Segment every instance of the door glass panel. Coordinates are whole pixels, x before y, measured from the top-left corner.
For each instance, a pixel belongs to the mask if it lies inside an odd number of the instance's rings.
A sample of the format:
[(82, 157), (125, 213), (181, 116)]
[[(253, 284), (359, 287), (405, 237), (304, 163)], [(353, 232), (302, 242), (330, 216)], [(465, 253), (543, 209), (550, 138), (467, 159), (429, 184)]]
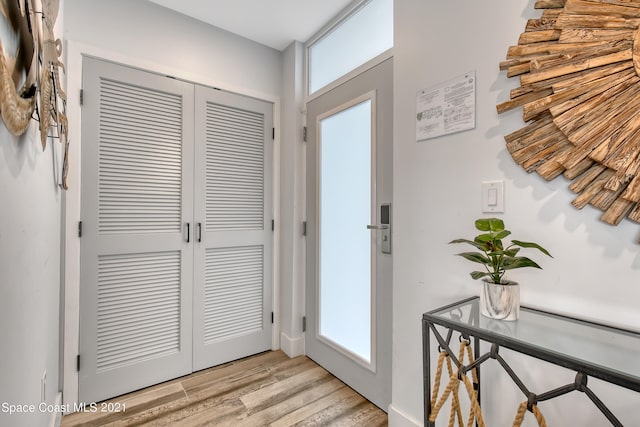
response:
[(319, 336), (370, 364), (371, 360), (371, 270), (371, 232), (365, 227), (371, 222), (372, 185), (372, 170), (371, 99), (319, 120), (320, 176), (319, 247), (320, 251), (319, 282)]
[(328, 30), (327, 34), (311, 44), (308, 48), (309, 68), (308, 66), (309, 93), (313, 93), (385, 51), (393, 47), (393, 0), (372, 0), (367, 2), (353, 14), (340, 21), (336, 26)]

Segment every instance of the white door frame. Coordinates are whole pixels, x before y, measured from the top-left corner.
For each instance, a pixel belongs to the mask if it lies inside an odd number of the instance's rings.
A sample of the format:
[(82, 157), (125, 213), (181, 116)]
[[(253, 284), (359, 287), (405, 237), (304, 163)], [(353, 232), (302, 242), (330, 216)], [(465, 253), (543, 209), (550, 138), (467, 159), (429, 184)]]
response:
[[(81, 116), (80, 93), (82, 82), (82, 56), (91, 56), (164, 75), (168, 75), (191, 82), (218, 88), (243, 95), (260, 99), (273, 103), (273, 114), (275, 133), (273, 152), (273, 213), (276, 225), (280, 223), (280, 138), (280, 97), (231, 86), (223, 82), (216, 81), (207, 75), (194, 75), (186, 70), (167, 66), (99, 47), (71, 41), (65, 41), (66, 62), (66, 91), (68, 95), (67, 106), (70, 139), (69, 156), (71, 163), (69, 178), (70, 188), (63, 194), (63, 255), (62, 276), (64, 291), (63, 309), (64, 313), (63, 340), (60, 344), (63, 348), (63, 403), (78, 403), (78, 384), (79, 376), (76, 370), (76, 357), (79, 352), (79, 326), (80, 318), (79, 301), (80, 279), (80, 239), (78, 235), (78, 224), (81, 219), (80, 215), (81, 161)], [(273, 311), (279, 313), (279, 269), (280, 239), (276, 229), (273, 238)], [(279, 348), (280, 327), (277, 315), (275, 315), (272, 333), (272, 349)]]

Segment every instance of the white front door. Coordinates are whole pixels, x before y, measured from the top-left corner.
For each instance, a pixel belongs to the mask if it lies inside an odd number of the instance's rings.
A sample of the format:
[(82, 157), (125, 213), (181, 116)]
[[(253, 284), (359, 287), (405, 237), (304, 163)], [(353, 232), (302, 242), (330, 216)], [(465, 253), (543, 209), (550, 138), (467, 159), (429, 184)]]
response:
[(307, 154), (307, 219), (308, 223), (307, 252), (306, 304), (307, 327), (305, 340), (307, 355), (385, 411), (391, 399), (392, 244), (391, 239), (392, 225), (392, 58), (307, 103), (307, 116), (309, 143)]

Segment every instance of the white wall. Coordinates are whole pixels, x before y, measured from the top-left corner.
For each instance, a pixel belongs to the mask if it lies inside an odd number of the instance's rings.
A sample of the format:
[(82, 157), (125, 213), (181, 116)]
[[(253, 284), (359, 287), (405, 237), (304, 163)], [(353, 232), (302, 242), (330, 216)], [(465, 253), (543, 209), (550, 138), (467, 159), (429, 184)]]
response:
[(278, 97), (281, 90), (281, 56), (280, 52), (164, 8), (148, 1), (111, 0), (107, 2), (96, 0), (65, 0), (65, 39), (114, 51), (158, 66), (170, 67), (179, 73), (179, 77), (207, 84), (215, 83), (229, 90), (252, 91)]
[[(0, 196), (3, 206), (0, 212), (0, 337), (2, 345), (0, 369), (0, 404), (40, 405), (41, 401), (41, 377), (46, 369), (47, 381), (45, 401), (51, 403), (55, 400), (58, 389), (59, 317), (60, 289), (60, 219), (61, 191), (56, 188), (54, 181), (52, 154), (50, 146), (43, 152), (40, 143), (39, 133), (33, 124), (23, 137), (19, 139), (13, 136), (0, 124)], [(22, 426), (45, 425), (51, 415), (37, 410), (34, 414), (22, 416), (8, 414), (0, 409), (0, 425)]]
[(281, 328), (281, 349), (291, 357), (304, 354), (304, 336), (302, 330), (302, 318), (304, 311), (304, 269), (305, 239), (302, 235), (302, 221), (304, 217), (304, 192), (305, 188), (304, 159), (305, 146), (302, 140), (304, 77), (303, 70), (304, 46), (299, 42), (293, 42), (283, 53), (283, 84), (282, 107), (282, 144), (280, 168), (281, 179), (280, 222), (277, 228), (281, 236), (280, 273), (281, 282), (280, 293), (280, 310), (279, 317)]
[[(33, 121), (26, 133), (18, 139), (9, 133), (0, 121), (0, 197), (2, 204), (0, 211), (0, 344), (0, 426), (33, 426), (48, 425), (59, 414), (41, 407), (41, 377), (46, 370), (45, 404), (53, 404), (58, 396), (60, 292), (61, 199), (62, 191), (56, 186), (52, 140), (49, 139), (46, 149), (42, 150), (37, 122)], [(5, 54), (15, 51), (4, 20), (0, 24), (0, 32)], [(5, 405), (35, 405), (33, 414), (9, 415)], [(60, 25), (63, 19), (61, 12), (57, 21)]]
[[(66, 214), (65, 307), (65, 363), (64, 403), (78, 401), (77, 376), (74, 368), (78, 345), (79, 240), (76, 234), (77, 223), (80, 219), (80, 152), (82, 143), (79, 139), (81, 118), (78, 96), (81, 85), (82, 55), (94, 56), (144, 69), (274, 102), (274, 126), (279, 129), (280, 113), (280, 98), (282, 87), (282, 53), (249, 40), (176, 13), (148, 1), (109, 0), (65, 0), (65, 38), (67, 42), (67, 57), (70, 131), (75, 137), (72, 141), (72, 188), (66, 199)], [(276, 131), (274, 154), (278, 159), (280, 142)], [(276, 175), (275, 186), (278, 198), (279, 181)], [(279, 209), (276, 205), (276, 221)]]
[[(453, 255), (462, 248), (446, 244), (455, 237), (474, 237), (473, 220), (483, 215), (480, 206), (480, 182), (490, 180), (504, 180), (506, 210), (502, 217), (517, 239), (537, 241), (551, 251), (555, 259), (537, 257), (545, 270), (518, 270), (509, 276), (522, 284), (522, 303), (640, 330), (640, 312), (637, 308), (640, 276), (640, 225), (625, 220), (615, 228), (597, 220), (601, 212), (588, 206), (580, 212), (569, 204), (574, 196), (567, 188), (569, 182), (562, 177), (548, 183), (536, 175), (527, 175), (511, 158), (505, 147), (503, 136), (523, 126), (520, 110), (498, 116), (494, 105), (508, 99), (508, 91), (519, 83), (498, 70), (498, 65), (505, 57), (507, 47), (516, 44), (528, 18), (539, 17), (539, 12), (533, 10), (534, 0), (503, 0), (427, 2), (422, 0), (399, 0), (395, 2), (394, 95), (395, 108), (394, 165), (394, 345), (392, 425), (422, 424), (421, 313), (465, 297), (478, 294), (479, 284), (468, 277), (473, 265)], [(470, 71), (477, 70), (477, 126), (473, 130), (416, 143), (415, 132), (416, 92)], [(577, 394), (541, 404), (549, 425), (608, 425), (584, 394)], [(499, 395), (484, 394), (487, 425), (509, 425), (513, 420), (518, 402), (525, 400), (512, 389), (511, 382), (491, 376), (500, 374), (489, 369), (484, 377), (485, 384), (491, 378), (500, 391)], [(572, 373), (511, 356), (534, 391), (540, 392), (574, 381)], [(601, 391), (606, 403), (620, 412), (623, 424), (633, 424), (632, 399), (638, 400), (636, 394), (594, 383), (594, 388)]]

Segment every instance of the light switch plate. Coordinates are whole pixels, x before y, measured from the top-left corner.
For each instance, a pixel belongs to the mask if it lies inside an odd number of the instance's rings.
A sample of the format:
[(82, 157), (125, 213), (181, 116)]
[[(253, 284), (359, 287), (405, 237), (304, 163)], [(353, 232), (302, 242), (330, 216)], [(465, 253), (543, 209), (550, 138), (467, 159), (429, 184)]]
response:
[(504, 213), (504, 181), (489, 181), (487, 182), (482, 182), (481, 187), (482, 213)]

